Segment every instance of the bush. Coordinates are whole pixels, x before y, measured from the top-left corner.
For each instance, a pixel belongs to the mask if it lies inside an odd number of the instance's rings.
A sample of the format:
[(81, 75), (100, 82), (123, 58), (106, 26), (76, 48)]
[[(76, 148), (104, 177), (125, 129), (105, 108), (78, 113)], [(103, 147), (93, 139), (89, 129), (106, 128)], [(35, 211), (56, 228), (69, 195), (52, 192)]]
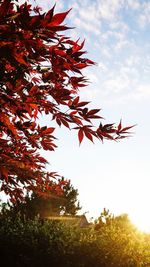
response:
[(18, 214), (15, 219), (8, 216), (1, 216), (0, 221), (0, 257), (4, 267), (8, 266), (25, 267), (51, 267), (55, 266), (62, 267), (112, 267), (143, 267), (150, 266), (150, 253), (149, 249), (150, 245), (150, 236), (139, 233), (134, 227), (128, 227), (124, 228), (121, 224), (114, 222), (104, 225), (96, 231), (94, 225), (86, 228), (81, 228), (66, 224), (60, 221), (56, 221), (42, 220), (37, 217), (33, 220), (25, 219), (21, 219), (20, 215)]

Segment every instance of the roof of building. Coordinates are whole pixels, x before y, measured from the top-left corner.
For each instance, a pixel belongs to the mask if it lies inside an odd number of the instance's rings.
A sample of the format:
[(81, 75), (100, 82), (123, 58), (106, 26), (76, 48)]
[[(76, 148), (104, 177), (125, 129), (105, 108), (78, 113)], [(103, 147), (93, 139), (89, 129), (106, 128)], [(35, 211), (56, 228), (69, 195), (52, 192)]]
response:
[(74, 225), (80, 226), (81, 227), (86, 227), (90, 224), (89, 223), (85, 215), (75, 215), (77, 216), (65, 215), (59, 216), (55, 215), (57, 216), (50, 216), (46, 217), (46, 219), (51, 220), (59, 220), (64, 222), (67, 223)]

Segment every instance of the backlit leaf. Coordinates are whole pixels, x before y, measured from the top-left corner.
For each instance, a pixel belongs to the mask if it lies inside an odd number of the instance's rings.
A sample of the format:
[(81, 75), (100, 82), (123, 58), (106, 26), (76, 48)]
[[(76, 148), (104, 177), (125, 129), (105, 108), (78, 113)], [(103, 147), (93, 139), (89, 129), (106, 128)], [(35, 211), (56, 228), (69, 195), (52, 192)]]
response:
[(56, 26), (62, 23), (70, 11), (71, 9), (66, 12), (60, 13), (59, 13), (53, 16), (51, 21), (49, 25), (49, 26), (53, 27), (51, 26)]
[(83, 139), (84, 135), (84, 134), (83, 130), (80, 128), (78, 132), (78, 137), (80, 145)]

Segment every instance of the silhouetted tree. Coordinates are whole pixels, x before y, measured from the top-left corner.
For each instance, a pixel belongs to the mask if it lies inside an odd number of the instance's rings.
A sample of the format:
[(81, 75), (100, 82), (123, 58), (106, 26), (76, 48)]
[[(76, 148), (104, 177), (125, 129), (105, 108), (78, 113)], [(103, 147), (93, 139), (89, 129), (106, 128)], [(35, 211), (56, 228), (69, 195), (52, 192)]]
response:
[(42, 196), (33, 192), (31, 194), (27, 193), (27, 194), (24, 201), (22, 202), (18, 201), (13, 204), (10, 205), (10, 213), (15, 215), (19, 212), (24, 216), (28, 218), (33, 218), (37, 215), (38, 215), (42, 218), (47, 217), (53, 215), (76, 215), (77, 211), (81, 209), (79, 202), (77, 199), (78, 194), (78, 190), (73, 187), (70, 180), (68, 181), (64, 181), (66, 180), (62, 177), (59, 181), (60, 182), (58, 183), (62, 185), (62, 191), (60, 195), (58, 195), (58, 193), (54, 191), (49, 191), (45, 192)]

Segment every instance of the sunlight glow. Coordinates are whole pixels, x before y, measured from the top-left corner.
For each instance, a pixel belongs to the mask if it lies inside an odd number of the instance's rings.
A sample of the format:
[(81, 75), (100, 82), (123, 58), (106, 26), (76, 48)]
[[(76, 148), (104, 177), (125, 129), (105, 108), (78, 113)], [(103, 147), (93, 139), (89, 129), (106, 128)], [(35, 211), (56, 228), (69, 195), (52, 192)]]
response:
[(142, 214), (143, 213), (139, 214), (135, 214), (131, 216), (130, 217), (131, 221), (139, 230), (143, 232), (148, 233), (150, 234), (150, 214), (142, 212), (144, 213)]
[[(149, 173), (149, 166), (147, 169), (145, 163), (140, 162), (138, 165), (136, 161), (131, 163), (123, 160), (119, 160), (117, 167), (115, 161), (111, 163), (110, 168), (108, 170), (104, 164), (101, 168), (101, 176), (96, 182), (97, 186), (95, 187), (93, 192), (91, 192), (91, 182), (90, 184), (92, 174), (87, 175), (86, 178), (87, 183), (85, 189), (85, 185), (83, 182), (82, 189), (82, 197), (81, 202), (84, 208), (84, 211), (89, 211), (88, 218), (94, 217), (94, 219), (98, 218), (103, 208), (109, 209), (110, 213), (114, 214), (116, 216), (123, 214), (127, 214), (131, 222), (135, 225), (138, 230), (143, 232), (150, 233), (150, 208), (149, 210), (150, 196), (149, 192), (150, 184), (150, 180), (147, 174)], [(115, 173), (121, 173), (121, 177), (116, 175), (116, 176), (112, 175)], [(104, 173), (103, 169), (108, 171)], [(90, 197), (88, 196), (90, 191)]]

